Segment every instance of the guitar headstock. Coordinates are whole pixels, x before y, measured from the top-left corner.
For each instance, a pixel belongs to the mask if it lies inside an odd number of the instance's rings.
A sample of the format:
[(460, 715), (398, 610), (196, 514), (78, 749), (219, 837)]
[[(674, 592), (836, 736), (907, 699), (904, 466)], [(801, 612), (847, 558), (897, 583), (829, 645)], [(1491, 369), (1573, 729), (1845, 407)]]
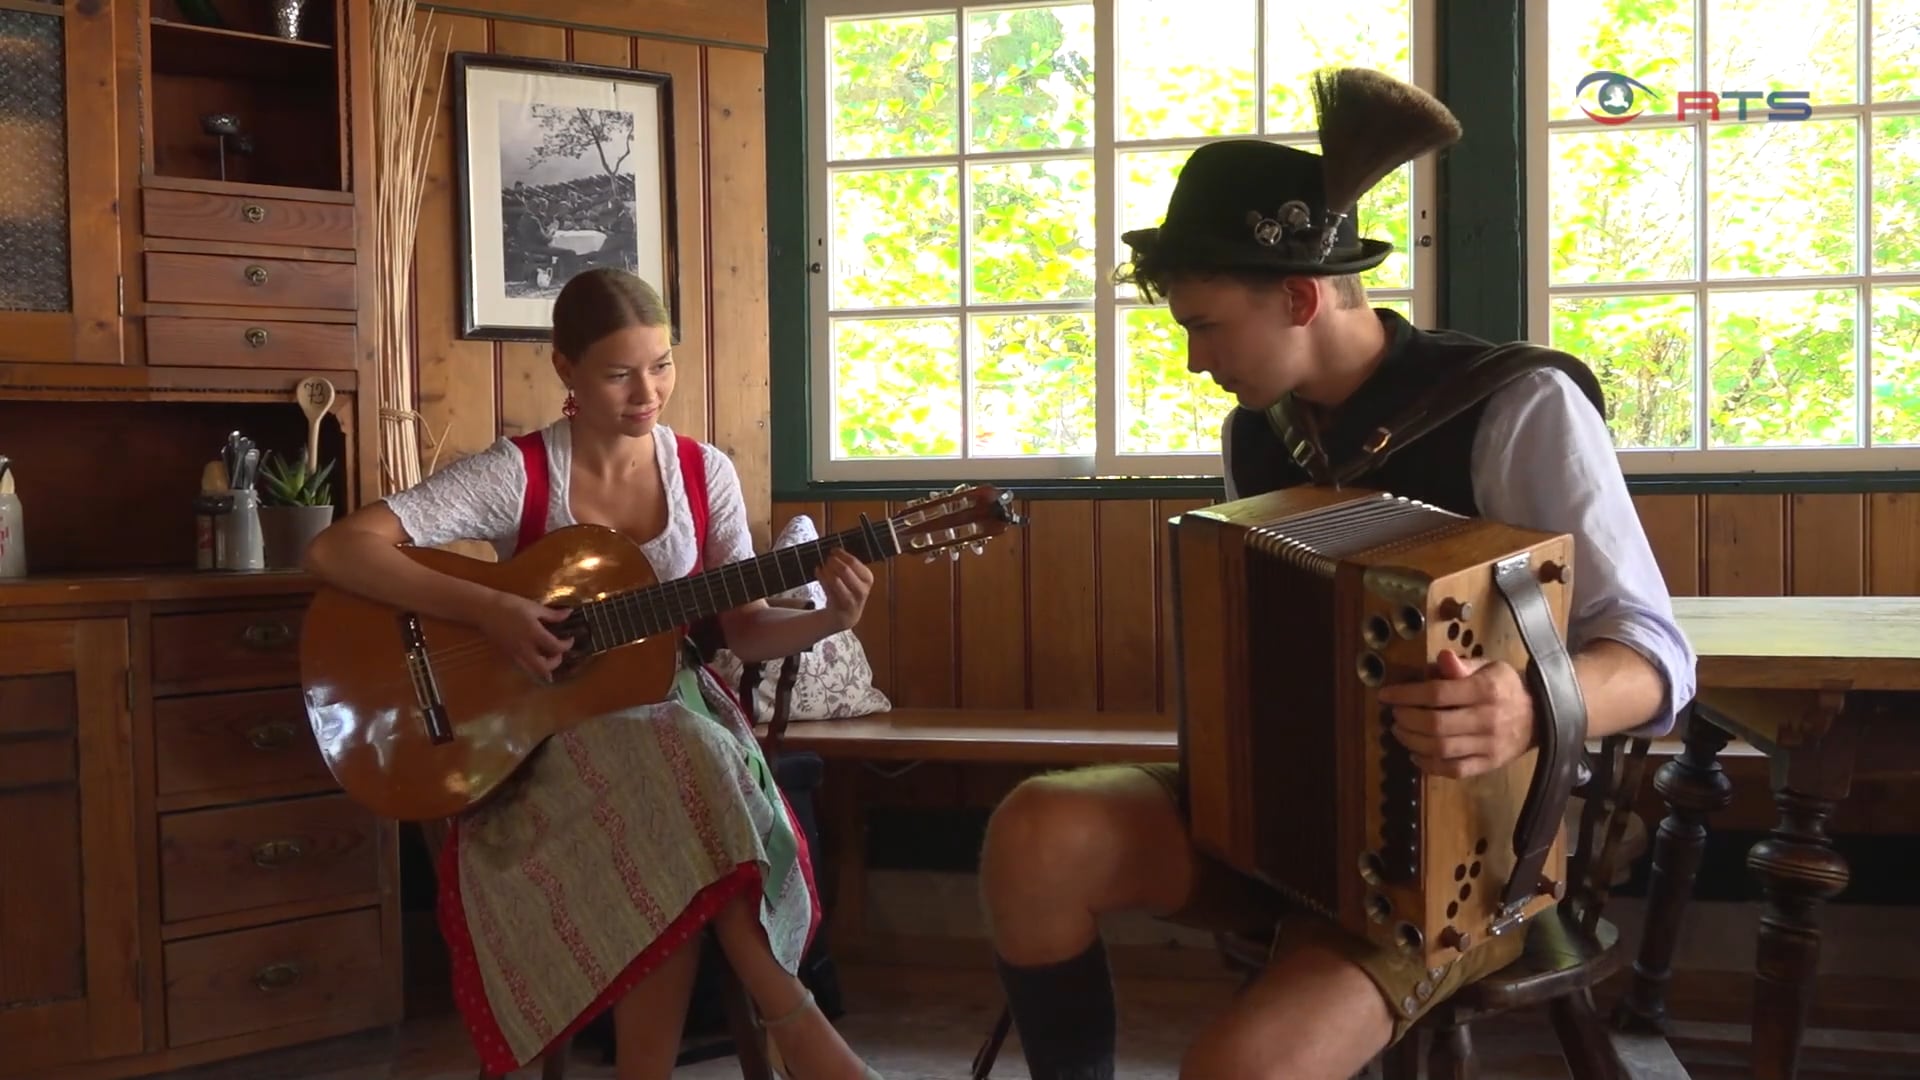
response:
[(927, 497), (910, 502), (890, 520), (901, 554), (920, 553), (930, 562), (943, 550), (956, 561), (964, 549), (980, 554), (987, 542), (1010, 526), (1021, 524), (1022, 518), (1012, 507), (1012, 494), (988, 485), (960, 485), (949, 491), (930, 493)]

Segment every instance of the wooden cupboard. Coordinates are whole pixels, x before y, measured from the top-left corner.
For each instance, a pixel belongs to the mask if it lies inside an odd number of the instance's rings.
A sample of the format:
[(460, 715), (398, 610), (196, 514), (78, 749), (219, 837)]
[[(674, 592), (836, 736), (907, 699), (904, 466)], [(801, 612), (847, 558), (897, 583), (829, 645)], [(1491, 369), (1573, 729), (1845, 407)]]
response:
[(306, 428), (292, 391), (309, 374), (330, 378), (339, 396), (321, 435), (321, 458), (338, 462), (334, 504), (345, 509), (367, 501), (376, 434), (372, 283), (369, 0), (307, 0), (296, 35), (276, 33), (270, 4), (237, 0), (0, 0), (0, 443), (23, 501), (29, 577), (0, 584), (0, 1077), (70, 1080), (142, 1076), (399, 1021), (402, 1007), (397, 831), (340, 794), (319, 756), (300, 700), (297, 633), (313, 583), (295, 572), (195, 573), (192, 496), (230, 430), (290, 457), (305, 452)]
[(0, 1075), (52, 1080), (141, 1076), (396, 1022), (403, 1012), (396, 829), (342, 795), (321, 759), (300, 700), (297, 643), (311, 583), (299, 574), (228, 575), (213, 583), (191, 574), (49, 579), (0, 585), (0, 900)]

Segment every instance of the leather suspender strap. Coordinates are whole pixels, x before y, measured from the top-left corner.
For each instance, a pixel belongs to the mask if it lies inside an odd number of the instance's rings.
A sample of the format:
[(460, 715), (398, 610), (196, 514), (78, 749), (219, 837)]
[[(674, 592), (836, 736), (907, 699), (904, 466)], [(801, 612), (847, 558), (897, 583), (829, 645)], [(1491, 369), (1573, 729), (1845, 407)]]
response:
[(1360, 453), (1337, 465), (1328, 461), (1316, 438), (1292, 422), (1284, 401), (1267, 410), (1268, 423), (1294, 460), (1308, 471), (1314, 482), (1338, 487), (1353, 482), (1384, 463), (1390, 456), (1495, 394), (1524, 375), (1545, 367), (1564, 367), (1557, 353), (1523, 340), (1492, 348), (1475, 358), (1461, 374), (1375, 430), (1362, 445)]
[(675, 434), (676, 447), (681, 476), (691, 515), (696, 547), (695, 572), (704, 566), (710, 511), (704, 452), (698, 441)]
[(520, 451), (526, 476), (516, 550), (523, 550), (545, 535), (550, 501), (550, 477), (543, 433), (537, 430), (514, 437), (510, 440)]

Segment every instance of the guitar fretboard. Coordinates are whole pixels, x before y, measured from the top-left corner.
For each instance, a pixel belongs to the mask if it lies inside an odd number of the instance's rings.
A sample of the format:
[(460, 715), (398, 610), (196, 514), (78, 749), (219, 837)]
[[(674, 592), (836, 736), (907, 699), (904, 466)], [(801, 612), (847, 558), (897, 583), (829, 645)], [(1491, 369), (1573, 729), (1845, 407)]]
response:
[(766, 554), (646, 588), (611, 595), (577, 605), (574, 618), (589, 630), (588, 652), (600, 652), (705, 619), (717, 613), (803, 586), (815, 580), (816, 573), (834, 549), (842, 548), (864, 563), (873, 563), (899, 554), (894, 532), (889, 522), (871, 523), (863, 517), (861, 526), (809, 542), (779, 548)]

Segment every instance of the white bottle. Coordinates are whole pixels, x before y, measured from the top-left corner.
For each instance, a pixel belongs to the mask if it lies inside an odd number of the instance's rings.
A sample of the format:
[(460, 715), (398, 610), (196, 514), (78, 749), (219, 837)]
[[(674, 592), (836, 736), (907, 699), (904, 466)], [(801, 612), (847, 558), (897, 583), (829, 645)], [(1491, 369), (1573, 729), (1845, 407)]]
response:
[(6, 456), (0, 456), (0, 579), (25, 577), (27, 572), (24, 527), (21, 503), (16, 493), (10, 464)]

